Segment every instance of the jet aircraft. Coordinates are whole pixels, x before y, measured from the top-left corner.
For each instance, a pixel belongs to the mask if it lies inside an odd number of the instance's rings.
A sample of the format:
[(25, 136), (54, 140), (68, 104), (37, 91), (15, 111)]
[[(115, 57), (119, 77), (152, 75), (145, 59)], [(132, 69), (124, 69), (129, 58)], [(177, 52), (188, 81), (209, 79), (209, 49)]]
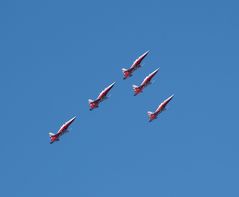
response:
[(174, 96), (173, 94), (172, 96), (171, 96), (162, 102), (158, 107), (155, 112), (152, 112), (148, 111), (147, 113), (149, 117), (149, 122), (150, 122), (155, 119), (156, 119), (159, 114), (163, 111), (166, 110), (166, 105), (171, 101)]
[(113, 87), (115, 83), (115, 82), (113, 83), (104, 89), (99, 95), (96, 100), (89, 99), (88, 102), (89, 102), (90, 110), (94, 110), (92, 109), (97, 108), (99, 107), (99, 103), (108, 98), (107, 95), (109, 92)]
[(159, 69), (159, 68), (157, 69), (151, 73), (147, 76), (145, 78), (141, 84), (139, 85), (141, 86), (134, 85), (132, 86), (134, 91), (134, 96), (135, 96), (142, 92), (145, 87), (151, 84), (151, 82), (152, 78), (156, 75)]
[(149, 51), (146, 51), (146, 52), (136, 59), (133, 63), (130, 68), (126, 69), (127, 68), (122, 68), (123, 75), (124, 75), (123, 79), (127, 79), (127, 78), (132, 76), (133, 72), (140, 67), (141, 67), (141, 63), (146, 56), (148, 55)]
[(62, 125), (56, 134), (49, 132), (50, 142), (50, 144), (54, 143), (55, 141), (59, 141), (60, 136), (61, 136), (67, 132), (69, 132), (68, 127), (69, 129), (69, 127), (73, 122), (76, 118), (77, 117), (74, 117)]

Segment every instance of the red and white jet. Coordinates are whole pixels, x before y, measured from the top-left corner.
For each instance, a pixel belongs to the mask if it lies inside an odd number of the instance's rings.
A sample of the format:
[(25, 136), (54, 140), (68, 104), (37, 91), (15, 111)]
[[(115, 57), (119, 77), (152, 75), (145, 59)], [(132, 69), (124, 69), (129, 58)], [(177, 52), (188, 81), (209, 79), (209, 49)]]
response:
[(150, 122), (155, 119), (156, 119), (159, 114), (163, 111), (166, 110), (166, 106), (171, 100), (174, 96), (173, 94), (172, 96), (171, 96), (162, 102), (158, 107), (155, 112), (152, 112), (148, 111), (147, 113), (149, 117), (149, 122)]
[(61, 136), (67, 132), (69, 132), (68, 127), (69, 129), (69, 127), (73, 122), (76, 118), (77, 117), (74, 117), (62, 125), (56, 134), (49, 132), (49, 136), (51, 141), (50, 140), (50, 144), (51, 144), (56, 141), (59, 141), (60, 136)]
[(133, 63), (130, 68), (127, 69), (123, 68), (122, 69), (122, 70), (124, 77), (123, 79), (125, 79), (129, 77), (131, 77), (133, 72), (140, 67), (141, 67), (141, 63), (146, 56), (148, 55), (149, 51), (146, 52), (136, 59)]
[(109, 92), (113, 87), (115, 83), (115, 82), (113, 83), (104, 89), (99, 95), (96, 100), (89, 99), (88, 102), (89, 102), (90, 110), (94, 110), (92, 109), (97, 108), (99, 107), (99, 103), (108, 98), (107, 95)]
[(152, 78), (156, 75), (159, 70), (159, 68), (157, 69), (151, 73), (147, 76), (145, 78), (141, 84), (139, 85), (141, 86), (134, 85), (132, 86), (134, 91), (134, 96), (135, 96), (140, 93), (141, 93), (143, 89), (147, 86), (151, 84), (151, 82)]

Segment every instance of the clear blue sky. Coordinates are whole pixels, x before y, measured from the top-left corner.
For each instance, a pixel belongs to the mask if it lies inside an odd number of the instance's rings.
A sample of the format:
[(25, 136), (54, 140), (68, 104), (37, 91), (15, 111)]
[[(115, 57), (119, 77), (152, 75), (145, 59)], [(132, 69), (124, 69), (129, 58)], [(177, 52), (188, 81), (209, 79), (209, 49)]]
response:
[[(191, 1), (187, 0), (157, 1), (68, 1), (54, 0), (46, 1), (0, 1), (0, 62), (1, 106), (0, 110), (1, 126), (0, 151), (0, 196), (23, 197), (73, 196), (90, 197), (146, 197), (200, 197), (204, 196), (239, 197), (239, 155), (238, 102), (239, 98), (238, 87), (239, 62), (238, 58), (239, 34), (238, 2), (234, 1)], [(150, 50), (150, 54), (145, 60), (142, 68), (128, 80), (122, 80), (121, 68), (130, 66), (133, 61), (146, 50)], [(96, 111), (88, 111), (88, 99), (97, 97), (99, 92), (115, 80), (116, 84), (112, 90), (110, 99), (105, 101)], [(71, 127), (71, 132), (63, 137), (59, 143), (49, 144), (48, 131), (56, 132), (63, 123), (76, 115), (77, 119)], [(153, 84), (137, 97), (133, 97), (132, 84), (139, 84), (146, 75), (160, 66), (160, 71), (156, 76)], [(148, 123), (146, 112), (155, 110), (159, 103), (173, 93), (175, 97), (169, 105), (168, 110), (152, 123)]]

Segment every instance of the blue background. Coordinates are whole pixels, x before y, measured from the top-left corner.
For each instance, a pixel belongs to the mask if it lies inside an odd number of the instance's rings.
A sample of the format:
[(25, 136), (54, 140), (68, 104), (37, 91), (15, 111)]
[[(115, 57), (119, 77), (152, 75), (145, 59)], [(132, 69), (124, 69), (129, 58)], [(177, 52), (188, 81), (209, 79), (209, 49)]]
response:
[[(168, 197), (239, 196), (238, 119), (239, 101), (238, 84), (238, 45), (239, 25), (238, 3), (234, 1), (175, 1), (68, 1), (54, 0), (46, 1), (0, 1), (0, 68), (1, 100), (0, 109), (1, 127), (0, 150), (0, 196), (10, 196), (39, 197), (56, 196), (119, 197), (123, 196), (154, 197), (163, 196)], [(129, 80), (122, 80), (121, 67), (128, 68), (137, 57), (147, 50), (151, 50), (141, 68)], [(89, 111), (88, 98), (96, 98), (101, 90), (114, 81), (117, 83), (110, 93), (111, 97), (100, 105), (97, 110)], [(48, 132), (56, 132), (63, 123), (76, 115), (77, 119), (71, 127), (71, 132), (63, 136), (59, 143), (49, 144)], [(159, 66), (160, 70), (154, 79), (154, 83), (146, 89), (143, 94), (133, 97), (132, 84), (140, 84), (144, 77)], [(168, 106), (168, 110), (160, 115), (154, 122), (148, 123), (147, 110), (154, 111), (160, 102), (174, 93), (175, 97)]]

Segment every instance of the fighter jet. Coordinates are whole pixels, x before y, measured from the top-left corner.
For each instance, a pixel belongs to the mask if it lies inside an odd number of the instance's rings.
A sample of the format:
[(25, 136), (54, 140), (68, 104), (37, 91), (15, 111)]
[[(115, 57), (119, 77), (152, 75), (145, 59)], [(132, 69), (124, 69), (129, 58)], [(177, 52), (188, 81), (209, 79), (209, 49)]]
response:
[(123, 75), (124, 75), (123, 79), (128, 79), (126, 78), (131, 77), (133, 72), (140, 67), (141, 67), (141, 63), (146, 56), (148, 55), (149, 51), (146, 52), (136, 59), (133, 63), (130, 68), (127, 69), (123, 68), (122, 69)]
[(115, 82), (113, 83), (104, 89), (99, 95), (96, 100), (89, 99), (88, 102), (89, 102), (90, 110), (94, 110), (92, 109), (97, 108), (99, 107), (99, 103), (108, 98), (107, 95), (109, 92), (113, 87), (115, 83)]
[(152, 112), (148, 111), (147, 113), (149, 117), (149, 122), (150, 122), (155, 119), (156, 119), (159, 114), (163, 111), (166, 110), (166, 106), (171, 100), (174, 96), (173, 94), (172, 96), (171, 96), (162, 102), (158, 107), (155, 112)]
[(145, 78), (141, 84), (139, 85), (141, 86), (134, 85), (132, 86), (134, 91), (134, 96), (135, 96), (140, 93), (141, 93), (143, 89), (147, 86), (151, 84), (151, 82), (152, 78), (156, 75), (159, 69), (159, 68), (157, 69), (151, 73), (147, 76)]
[(77, 117), (74, 117), (62, 125), (56, 134), (49, 132), (50, 142), (50, 144), (54, 143), (55, 141), (59, 141), (60, 136), (61, 136), (67, 132), (69, 132), (68, 127), (69, 129), (69, 127), (73, 122), (76, 118)]

